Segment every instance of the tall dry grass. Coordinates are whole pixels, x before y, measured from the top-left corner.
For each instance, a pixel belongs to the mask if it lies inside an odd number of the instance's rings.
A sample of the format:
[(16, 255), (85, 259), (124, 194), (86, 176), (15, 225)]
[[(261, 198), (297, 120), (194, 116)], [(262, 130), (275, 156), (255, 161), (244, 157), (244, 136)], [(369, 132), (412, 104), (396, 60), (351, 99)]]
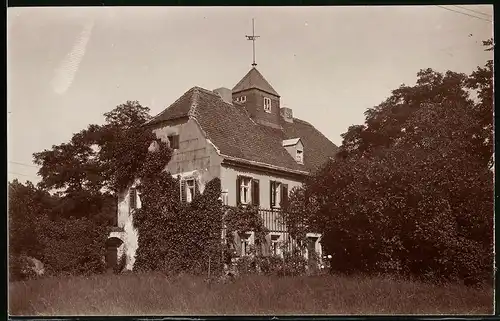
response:
[(88, 277), (49, 278), (25, 282), (10, 283), (9, 292), (9, 314), (14, 315), (184, 315), (261, 314), (272, 315), (297, 314), (491, 314), (493, 310), (493, 291), (491, 286), (474, 289), (459, 285), (444, 285), (440, 286), (408, 281), (400, 281), (388, 278), (329, 276), (307, 277), (278, 277), (256, 276), (241, 277), (232, 283), (206, 283), (202, 277), (183, 276), (169, 279), (159, 274), (125, 274), (123, 275), (99, 275)]

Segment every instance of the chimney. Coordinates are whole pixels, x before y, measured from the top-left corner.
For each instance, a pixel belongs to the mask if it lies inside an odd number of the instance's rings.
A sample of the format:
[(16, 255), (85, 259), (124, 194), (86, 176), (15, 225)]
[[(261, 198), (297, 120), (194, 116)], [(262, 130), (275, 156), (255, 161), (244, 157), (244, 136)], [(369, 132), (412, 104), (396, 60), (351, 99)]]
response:
[(230, 104), (232, 104), (233, 99), (232, 96), (232, 90), (224, 87), (219, 88), (214, 90), (213, 91), (221, 97), (221, 99)]
[(286, 107), (282, 107), (281, 109), (280, 107), (280, 113), (282, 118), (287, 122), (293, 123), (293, 114), (292, 109)]

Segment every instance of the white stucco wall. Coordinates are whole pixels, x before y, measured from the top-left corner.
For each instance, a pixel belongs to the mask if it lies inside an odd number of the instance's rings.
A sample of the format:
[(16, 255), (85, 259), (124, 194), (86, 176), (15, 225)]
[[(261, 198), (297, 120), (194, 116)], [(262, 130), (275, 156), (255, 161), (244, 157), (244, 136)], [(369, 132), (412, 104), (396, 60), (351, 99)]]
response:
[(220, 173), (220, 166), (222, 159), (218, 154), (216, 148), (205, 137), (197, 122), (193, 118), (186, 121), (157, 127), (153, 131), (157, 137), (163, 141), (168, 143), (168, 135), (179, 135), (179, 149), (175, 150), (169, 163), (166, 169), (173, 174), (184, 173), (197, 170), (201, 175), (200, 179), (205, 182), (215, 177), (219, 177)]
[[(138, 247), (138, 235), (136, 230), (133, 225), (133, 214), (130, 208), (130, 188), (118, 196), (118, 227), (122, 228), (124, 232), (120, 232), (119, 237), (124, 243), (118, 248), (117, 254), (118, 260), (125, 251), (127, 258), (126, 269), (131, 270), (135, 261), (135, 253)], [(136, 202), (137, 208), (141, 208), (142, 204), (141, 205), (140, 195), (138, 195)], [(134, 187), (140, 182), (137, 180), (130, 187)]]

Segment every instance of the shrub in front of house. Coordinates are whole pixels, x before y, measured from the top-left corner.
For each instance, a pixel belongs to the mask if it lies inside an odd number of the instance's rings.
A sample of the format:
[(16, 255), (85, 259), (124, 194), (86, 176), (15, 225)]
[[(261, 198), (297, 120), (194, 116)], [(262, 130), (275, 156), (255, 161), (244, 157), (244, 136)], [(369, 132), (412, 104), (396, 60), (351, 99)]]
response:
[(44, 274), (43, 264), (38, 261), (41, 267), (37, 267), (36, 259), (27, 256), (23, 254), (19, 255), (12, 255), (12, 253), (9, 257), (9, 281), (14, 281), (36, 279)]
[(87, 275), (104, 272), (106, 268), (105, 263), (101, 260), (105, 253), (105, 249), (103, 245), (107, 238), (107, 228), (99, 225), (88, 219), (83, 218), (79, 219), (63, 219), (45, 222), (41, 227), (44, 231), (41, 241), (44, 247), (41, 259), (45, 266), (45, 275)]
[(243, 275), (248, 274), (259, 274), (279, 276), (295, 276), (315, 274), (319, 274), (319, 266), (315, 263), (309, 263), (308, 260), (298, 252), (285, 252), (283, 256), (274, 255), (270, 256), (258, 256), (250, 255), (241, 257), (236, 260), (236, 268), (239, 274)]

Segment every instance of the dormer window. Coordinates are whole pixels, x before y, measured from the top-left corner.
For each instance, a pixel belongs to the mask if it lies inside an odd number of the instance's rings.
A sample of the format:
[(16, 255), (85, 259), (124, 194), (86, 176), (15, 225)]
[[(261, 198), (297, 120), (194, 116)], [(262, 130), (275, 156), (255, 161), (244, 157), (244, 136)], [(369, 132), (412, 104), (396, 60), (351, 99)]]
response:
[(299, 164), (304, 164), (304, 146), (300, 138), (295, 138), (291, 139), (288, 139), (283, 141), (283, 145), (284, 147), (290, 155)]
[(270, 113), (271, 113), (271, 99), (267, 97), (264, 97), (264, 111)]
[(295, 156), (297, 163), (303, 164), (303, 150), (299, 149), (297, 149), (296, 152), (296, 158)]

